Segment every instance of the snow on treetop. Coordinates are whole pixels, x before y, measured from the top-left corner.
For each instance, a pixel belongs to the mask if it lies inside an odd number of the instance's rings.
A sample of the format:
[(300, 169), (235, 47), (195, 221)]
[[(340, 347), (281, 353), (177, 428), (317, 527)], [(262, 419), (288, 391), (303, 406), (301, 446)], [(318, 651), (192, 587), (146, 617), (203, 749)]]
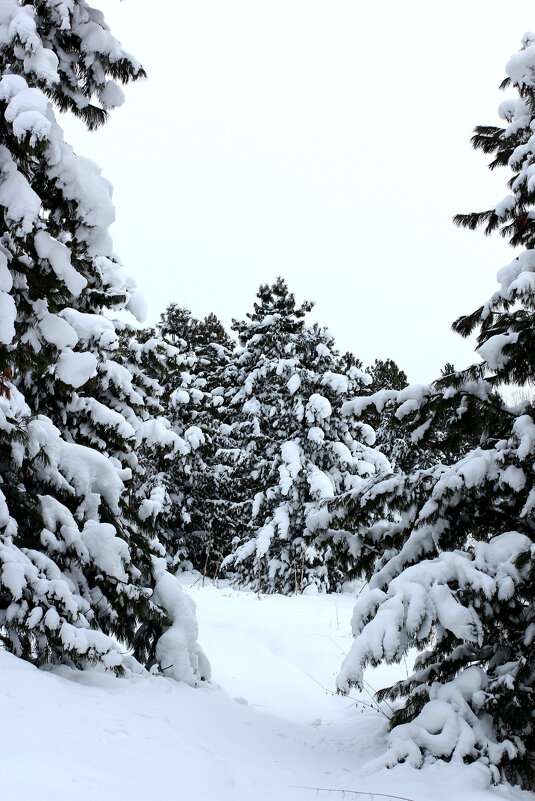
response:
[(498, 107), (498, 113), (500, 117), (508, 122), (512, 122), (516, 118), (524, 116), (524, 113), (528, 113), (528, 111), (524, 100), (520, 98), (508, 98), (500, 103)]
[(27, 423), (28, 442), (27, 447), (30, 458), (37, 456), (41, 452), (45, 452), (48, 463), (43, 468), (47, 482), (54, 482), (58, 488), (74, 494), (74, 491), (83, 498), (91, 501), (89, 517), (98, 515), (98, 507), (102, 497), (113, 511), (118, 511), (120, 497), (123, 490), (122, 478), (126, 476), (126, 472), (116, 468), (109, 458), (93, 449), (79, 444), (64, 442), (58, 430), (46, 416), (38, 415)]
[(75, 330), (68, 322), (57, 315), (48, 312), (46, 301), (41, 299), (33, 303), (33, 308), (39, 322), (39, 327), (46, 341), (54, 345), (59, 349), (68, 348), (73, 348), (78, 342), (78, 336)]
[(535, 51), (533, 47), (535, 44), (535, 39), (534, 34), (527, 32), (522, 39), (523, 49), (509, 58), (505, 68), (507, 73), (515, 84), (522, 88), (524, 85), (531, 86), (535, 86)]
[(514, 433), (519, 437), (520, 443), (517, 452), (518, 458), (522, 460), (526, 459), (531, 452), (535, 449), (535, 423), (530, 415), (522, 415), (515, 420), (513, 428)]
[[(23, 141), (29, 133), (30, 146), (34, 146), (37, 142), (48, 138), (50, 134), (52, 123), (46, 116), (48, 101), (40, 90), (33, 88), (27, 88), (14, 94), (9, 101), (4, 114), (6, 121), (12, 123), (15, 136)], [(4, 88), (0, 86), (0, 91)]]
[(147, 447), (152, 448), (157, 447), (168, 449), (173, 453), (178, 453), (185, 455), (191, 452), (191, 446), (187, 443), (171, 429), (169, 421), (166, 418), (160, 417), (158, 418), (151, 418), (139, 424), (136, 435), (139, 443), (145, 443)]
[(516, 531), (508, 531), (494, 537), (488, 542), (475, 542), (474, 547), (474, 565), (485, 570), (489, 565), (496, 571), (504, 574), (508, 573), (517, 576), (517, 570), (515, 562), (519, 554), (529, 552), (533, 546), (532, 542), (527, 536)]
[(106, 573), (121, 581), (127, 582), (127, 576), (124, 566), (130, 562), (129, 548), (125, 540), (116, 536), (115, 528), (110, 524), (90, 520), (86, 522), (81, 536), (95, 565)]
[(499, 296), (508, 299), (513, 291), (513, 286), (523, 273), (528, 274), (535, 273), (535, 251), (530, 249), (522, 252), (509, 264), (501, 268), (498, 272), (497, 277), (498, 281), (501, 285)]
[[(139, 62), (123, 49), (106, 24), (102, 12), (89, 6), (84, 0), (46, 0), (39, 9), (29, 4), (21, 7), (16, 0), (4, 0), (0, 5), (0, 46), (11, 48), (28, 76), (33, 76), (50, 90), (61, 95), (72, 110), (80, 112), (90, 104), (96, 94), (103, 110), (122, 104), (124, 95), (114, 79), (127, 80), (144, 75)], [(105, 115), (84, 117), (91, 127), (105, 119)], [(113, 80), (106, 79), (111, 72)]]
[(398, 396), (398, 390), (381, 390), (368, 396), (358, 397), (350, 401), (346, 401), (342, 406), (341, 413), (345, 416), (355, 415), (360, 416), (364, 410), (370, 405), (374, 405), (379, 413), (384, 407), (389, 400), (396, 400)]
[(290, 476), (295, 479), (299, 473), (302, 467), (301, 458), (301, 450), (298, 441), (293, 440), (284, 442), (281, 447), (281, 452), (282, 458), (288, 469)]
[(335, 392), (344, 394), (347, 393), (349, 386), (349, 379), (347, 375), (326, 371), (322, 377), (322, 383), (330, 387)]

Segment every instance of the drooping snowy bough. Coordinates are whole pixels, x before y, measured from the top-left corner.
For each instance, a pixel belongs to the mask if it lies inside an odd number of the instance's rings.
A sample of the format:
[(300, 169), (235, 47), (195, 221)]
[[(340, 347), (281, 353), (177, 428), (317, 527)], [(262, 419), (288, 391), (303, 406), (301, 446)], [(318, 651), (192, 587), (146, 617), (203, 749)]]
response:
[[(105, 120), (109, 109), (121, 103), (124, 95), (117, 83), (143, 76), (143, 69), (113, 38), (101, 14), (82, 0), (67, 2), (2, 0), (0, 10), (0, 641), (12, 652), (39, 665), (60, 662), (81, 666), (94, 661), (119, 670), (134, 664), (134, 657), (149, 667), (173, 655), (175, 677), (195, 683), (207, 674), (207, 664), (197, 650), (194, 611), (180, 600), (180, 587), (171, 590), (161, 573), (161, 548), (139, 510), (150, 487), (134, 450), (145, 444), (164, 458), (182, 446), (165, 421), (158, 419), (161, 389), (144, 371), (140, 350), (132, 345), (128, 328), (111, 320), (113, 310), (128, 309), (139, 318), (145, 304), (114, 254), (108, 228), (114, 218), (111, 189), (94, 163), (76, 155), (65, 141), (53, 109), (71, 110), (92, 128)], [(183, 625), (183, 637), (174, 636), (175, 649), (161, 646)]]

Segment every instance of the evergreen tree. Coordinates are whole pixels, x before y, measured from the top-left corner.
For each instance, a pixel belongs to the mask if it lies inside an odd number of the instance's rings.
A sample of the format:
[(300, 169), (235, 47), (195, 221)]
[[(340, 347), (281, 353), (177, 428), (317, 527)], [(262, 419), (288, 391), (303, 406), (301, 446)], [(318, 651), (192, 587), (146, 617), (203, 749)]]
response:
[(401, 390), (408, 384), (407, 377), (404, 371), (400, 369), (396, 363), (391, 359), (381, 360), (375, 359), (374, 364), (366, 369), (372, 380), (368, 388), (371, 393), (375, 392), (382, 389), (392, 389)]
[(192, 315), (190, 310), (175, 303), (171, 303), (160, 317), (157, 329), (158, 335), (167, 342), (177, 347), (181, 352), (188, 352), (193, 350), (193, 340), (195, 336), (195, 332), (198, 322)]
[(219, 348), (223, 347), (230, 351), (234, 351), (235, 343), (229, 335), (218, 317), (214, 313), (209, 313), (204, 319), (198, 322), (195, 333), (194, 348), (197, 353), (201, 352), (203, 356), (206, 352), (210, 352), (210, 346), (215, 346), (216, 352)]
[[(395, 405), (388, 401), (383, 404), (380, 413), (373, 405), (368, 407), (363, 418), (376, 430), (376, 448), (385, 454), (394, 470), (409, 471), (413, 468), (423, 466), (424, 461), (427, 451), (421, 448), (411, 438), (411, 431), (407, 430), (405, 422), (397, 419)], [(371, 378), (371, 382), (367, 388), (371, 395), (386, 390), (402, 390), (408, 383), (406, 375), (392, 359), (380, 360), (376, 359), (373, 365), (368, 367), (366, 371)]]
[(160, 539), (165, 543), (169, 565), (175, 570), (181, 565), (198, 568), (200, 560), (199, 552), (204, 552), (205, 544), (202, 535), (192, 529), (192, 512), (197, 508), (197, 479), (203, 470), (202, 448), (205, 444), (205, 435), (197, 423), (200, 410), (206, 403), (206, 394), (203, 388), (205, 382), (196, 375), (198, 360), (194, 350), (194, 342), (198, 321), (192, 316), (190, 311), (173, 303), (169, 305), (160, 320), (157, 331), (164, 342), (174, 347), (173, 362), (168, 364), (164, 381), (167, 403), (167, 415), (173, 431), (184, 444), (184, 450), (166, 465), (165, 480), (169, 501), (165, 513), (158, 522)]
[(325, 328), (305, 325), (305, 315), (313, 306), (308, 302), (299, 306), (280, 277), (273, 286), (261, 285), (254, 308), (247, 321), (233, 323), (241, 346), (227, 372), (229, 422), (227, 452), (233, 456), (229, 478), (233, 495), (229, 500), (238, 514), (232, 516), (233, 552), (224, 560), (225, 569), (234, 571), (237, 580), (268, 592), (302, 592), (305, 588), (336, 589), (350, 577), (353, 565), (352, 540), (325, 528), (323, 508), (325, 500), (364, 483), (376, 472), (390, 470), (387, 461), (370, 447), (375, 437), (371, 428), (342, 413), (343, 403), (370, 379), (357, 368), (352, 366), (346, 373), (338, 373), (339, 358), (332, 336)]
[(223, 498), (228, 494), (230, 475), (223, 453), (228, 444), (226, 403), (227, 399), (226, 371), (232, 359), (235, 344), (215, 314), (209, 314), (196, 326), (194, 346), (197, 359), (194, 369), (198, 388), (204, 393), (196, 418), (196, 423), (203, 435), (203, 441), (197, 453), (199, 457), (195, 465), (196, 469), (190, 481), (194, 496), (191, 508), (190, 538), (195, 546), (195, 553), (190, 549), (188, 557), (196, 568), (212, 577), (217, 576), (223, 559), (228, 553), (229, 510), (223, 502)]
[[(137, 363), (126, 333), (103, 313), (126, 308), (139, 315), (143, 304), (113, 252), (108, 228), (114, 216), (110, 187), (94, 164), (76, 155), (65, 142), (50, 102), (83, 118), (90, 128), (105, 120), (108, 109), (122, 102), (122, 91), (115, 82), (139, 78), (144, 72), (112, 36), (100, 13), (81, 0), (62, 5), (48, 0), (23, 3), (6, 0), (0, 10), (0, 205), (2, 213), (0, 235), (0, 315), (1, 431), (0, 635), (7, 649), (38, 664), (64, 662), (80, 666), (96, 659), (119, 670), (132, 661), (115, 642), (132, 647), (134, 655), (145, 664), (174, 664), (171, 674), (195, 683), (206, 670), (205, 660), (197, 647), (194, 615), (174, 578), (166, 573), (161, 549), (142, 520), (124, 485), (142, 473), (134, 448), (140, 442), (165, 450), (176, 448), (175, 440), (159, 436), (167, 427), (150, 425), (151, 398), (159, 393)], [(176, 647), (180, 630), (183, 646)]]
[(157, 522), (160, 538), (165, 544), (169, 562), (173, 569), (187, 567), (214, 574), (222, 559), (221, 538), (227, 526), (227, 519), (220, 514), (219, 465), (217, 454), (219, 429), (221, 421), (224, 392), (220, 384), (220, 374), (228, 363), (233, 343), (216, 316), (210, 313), (202, 322), (193, 318), (190, 311), (171, 303), (159, 322), (158, 333), (171, 358), (163, 379), (168, 415), (174, 433), (178, 435), (183, 447), (168, 460), (160, 477), (165, 485), (167, 496), (165, 511)]
[[(386, 507), (398, 506), (399, 516), (383, 524), (381, 540), (374, 538), (375, 559), (366, 563), (371, 589), (357, 604), (352, 624), (357, 638), (338, 679), (343, 692), (352, 684), (361, 684), (364, 665), (400, 659), (411, 645), (420, 651), (412, 676), (380, 692), (380, 697), (405, 699), (393, 714), (387, 765), (406, 760), (417, 766), (430, 758), (475, 761), (487, 766), (494, 781), (501, 776), (533, 788), (535, 756), (535, 664), (532, 657), (535, 628), (535, 481), (535, 408), (529, 399), (508, 409), (496, 389), (502, 384), (533, 382), (535, 378), (535, 260), (533, 216), (535, 189), (531, 176), (535, 155), (532, 127), (535, 123), (535, 39), (530, 33), (523, 39), (523, 49), (508, 62), (506, 86), (515, 86), (520, 98), (500, 104), (500, 113), (508, 121), (508, 128), (477, 128), (473, 146), (495, 155), (490, 167), (508, 164), (513, 171), (509, 196), (488, 212), (456, 216), (456, 223), (471, 228), (486, 225), (486, 233), (495, 230), (526, 249), (497, 275), (501, 288), (475, 312), (456, 321), (453, 328), (465, 336), (477, 329), (477, 352), (483, 361), (462, 372), (449, 370), (431, 387), (408, 388), (394, 397), (399, 413), (413, 415), (423, 436), (431, 439), (439, 421), (451, 454), (470, 443), (471, 448), (458, 459), (397, 479), (395, 488), (383, 486)], [(373, 537), (361, 528), (362, 544), (372, 544)], [(369, 400), (356, 401), (359, 408)]]
[[(136, 489), (136, 496), (141, 503), (139, 515), (153, 524), (159, 540), (163, 545), (169, 565), (175, 566), (167, 549), (169, 533), (177, 528), (177, 521), (180, 517), (180, 508), (171, 496), (170, 471), (174, 469), (176, 460), (181, 463), (190, 457), (191, 448), (182, 435), (187, 426), (174, 426), (170, 417), (175, 414), (175, 404), (171, 404), (171, 394), (180, 389), (188, 377), (187, 370), (192, 358), (186, 352), (187, 342), (176, 332), (166, 331), (166, 339), (161, 334), (161, 327), (167, 323), (166, 317), (162, 314), (159, 325), (155, 328), (142, 329), (135, 332), (135, 341), (130, 347), (134, 349), (143, 375), (150, 375), (154, 388), (159, 388), (157, 406), (151, 409), (148, 427), (160, 429), (154, 440), (162, 443), (157, 447), (138, 442), (137, 451), (143, 465), (142, 481)], [(165, 442), (174, 444), (166, 449), (160, 446)], [(188, 311), (186, 320), (191, 317)], [(165, 431), (160, 428), (163, 424)]]

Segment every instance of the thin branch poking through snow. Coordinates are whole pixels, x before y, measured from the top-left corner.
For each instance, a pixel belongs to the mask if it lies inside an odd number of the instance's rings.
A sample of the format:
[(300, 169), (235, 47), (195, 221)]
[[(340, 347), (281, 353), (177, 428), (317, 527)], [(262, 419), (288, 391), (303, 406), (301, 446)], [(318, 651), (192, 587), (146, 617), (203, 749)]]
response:
[[(368, 707), (382, 714), (389, 720), (390, 719), (386, 712), (380, 707), (371, 695), (373, 703), (369, 703), (362, 700), (349, 695), (345, 697), (353, 701), (358, 704)], [(316, 679), (307, 672), (308, 671), (303, 670), (304, 674), (310, 678), (314, 682), (322, 689), (327, 693), (334, 696), (339, 695), (334, 691), (330, 690), (323, 685)]]
[(391, 794), (355, 790), (351, 790), (331, 788), (312, 787), (296, 785), (292, 785), (289, 787), (296, 789), (305, 789), (320, 792), (327, 792), (329, 793), (336, 792), (344, 794), (347, 793), (352, 794), (356, 796), (363, 795), (371, 797), (371, 798), (378, 797), (390, 799), (395, 799), (398, 801), (415, 801), (407, 797), (403, 797)]

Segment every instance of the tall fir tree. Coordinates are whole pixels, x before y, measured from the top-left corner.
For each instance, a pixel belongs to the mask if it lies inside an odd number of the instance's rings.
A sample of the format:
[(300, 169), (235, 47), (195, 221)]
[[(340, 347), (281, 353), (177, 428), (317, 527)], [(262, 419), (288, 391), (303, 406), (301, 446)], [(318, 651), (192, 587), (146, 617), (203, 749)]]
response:
[(323, 509), (326, 500), (366, 482), (372, 474), (389, 471), (388, 461), (372, 448), (374, 433), (370, 427), (341, 413), (343, 403), (370, 380), (355, 366), (342, 373), (338, 372), (339, 358), (332, 335), (318, 325), (306, 326), (305, 317), (313, 305), (308, 302), (298, 306), (281, 277), (272, 286), (261, 285), (254, 308), (246, 321), (233, 323), (241, 346), (229, 367), (227, 376), (230, 447), (226, 450), (234, 456), (230, 478), (235, 508), (241, 503), (241, 514), (234, 520), (232, 553), (225, 559), (224, 566), (237, 580), (265, 591), (286, 593), (339, 588), (352, 575), (353, 559), (351, 539), (325, 528)]
[[(533, 788), (535, 779), (535, 664), (532, 656), (535, 633), (535, 408), (529, 399), (508, 408), (496, 390), (502, 385), (535, 381), (535, 211), (535, 186), (532, 177), (535, 161), (535, 37), (526, 34), (521, 51), (509, 60), (504, 88), (514, 86), (520, 97), (501, 103), (500, 112), (508, 127), (478, 127), (472, 145), (494, 155), (491, 167), (507, 165), (513, 170), (508, 197), (486, 212), (456, 216), (455, 222), (470, 229), (484, 224), (486, 233), (496, 230), (524, 250), (498, 274), (500, 288), (480, 309), (455, 321), (454, 329), (465, 336), (477, 329), (477, 351), (482, 361), (459, 373), (450, 369), (431, 387), (410, 387), (393, 397), (399, 413), (413, 415), (416, 428), (432, 445), (437, 426), (447, 437), (434, 443), (461, 457), (397, 479), (394, 487), (384, 487), (385, 507), (400, 509), (397, 519), (383, 522), (382, 539), (374, 538), (375, 558), (366, 562), (371, 589), (358, 601), (352, 624), (357, 638), (338, 679), (341, 691), (361, 682), (365, 665), (399, 660), (411, 645), (420, 651), (412, 676), (380, 692), (380, 698), (404, 698), (391, 719), (390, 747), (384, 761), (390, 765), (403, 760), (418, 766), (432, 758), (477, 762), (497, 782), (501, 777)], [(377, 395), (354, 402), (357, 407), (383, 400)], [(370, 547), (372, 538), (363, 531), (362, 542)]]
[[(94, 660), (121, 670), (132, 661), (123, 651), (126, 644), (142, 664), (174, 664), (171, 674), (195, 684), (208, 667), (197, 645), (194, 613), (173, 577), (166, 573), (161, 548), (144, 522), (125, 487), (141, 469), (134, 449), (141, 441), (165, 451), (177, 447), (174, 438), (165, 436), (166, 425), (150, 425), (150, 399), (159, 392), (139, 367), (124, 329), (111, 323), (110, 312), (127, 308), (139, 316), (143, 302), (114, 254), (108, 228), (114, 217), (110, 187), (94, 164), (76, 155), (64, 140), (52, 106), (76, 113), (91, 129), (105, 120), (108, 110), (124, 100), (118, 84), (144, 75), (140, 65), (116, 42), (100, 13), (82, 0), (59, 4), (50, 0), (21, 3), (6, 0), (0, 9), (0, 198), (1, 344), (2, 512), (0, 518), (0, 635), (7, 649), (35, 663), (64, 662), (81, 667)], [(176, 646), (180, 629), (183, 646)]]

